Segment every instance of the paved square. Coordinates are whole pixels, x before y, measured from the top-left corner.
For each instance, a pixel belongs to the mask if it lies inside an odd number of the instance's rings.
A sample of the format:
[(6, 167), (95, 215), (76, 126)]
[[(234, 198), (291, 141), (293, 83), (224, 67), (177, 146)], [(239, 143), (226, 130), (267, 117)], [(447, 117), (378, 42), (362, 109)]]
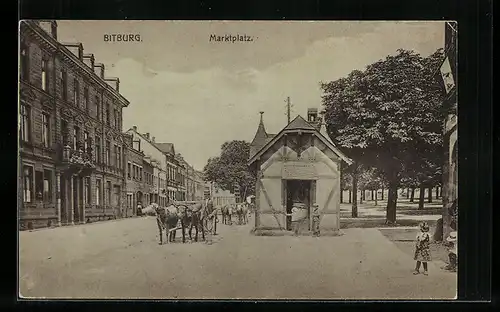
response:
[(412, 274), (414, 262), (410, 256), (399, 249), (376, 229), (343, 229), (344, 235), (336, 237), (292, 237), (288, 236), (260, 237), (249, 235), (250, 225), (238, 226), (219, 225), (219, 235), (215, 236), (213, 244), (176, 242), (171, 244), (158, 245), (156, 222), (153, 217), (146, 217), (20, 233), (20, 293), (26, 297), (69, 298), (95, 298), (182, 299), (204, 298), (299, 299), (453, 299), (456, 293), (456, 275), (441, 270), (437, 264), (431, 263), (428, 276)]

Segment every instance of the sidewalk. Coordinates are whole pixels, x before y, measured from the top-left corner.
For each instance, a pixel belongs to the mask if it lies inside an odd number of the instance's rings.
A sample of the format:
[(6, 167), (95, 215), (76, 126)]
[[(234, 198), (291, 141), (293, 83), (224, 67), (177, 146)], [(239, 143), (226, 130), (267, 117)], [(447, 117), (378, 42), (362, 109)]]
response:
[(24, 230), (19, 229), (19, 232), (35, 232), (48, 230), (52, 230), (62, 228), (69, 228), (87, 225), (94, 224), (99, 224), (116, 222), (124, 220), (132, 219), (137, 218), (141, 218), (144, 216), (133, 216), (129, 217), (125, 217), (108, 220), (105, 220), (81, 223), (69, 224), (65, 224), (60, 226), (42, 227), (29, 230), (28, 229)]

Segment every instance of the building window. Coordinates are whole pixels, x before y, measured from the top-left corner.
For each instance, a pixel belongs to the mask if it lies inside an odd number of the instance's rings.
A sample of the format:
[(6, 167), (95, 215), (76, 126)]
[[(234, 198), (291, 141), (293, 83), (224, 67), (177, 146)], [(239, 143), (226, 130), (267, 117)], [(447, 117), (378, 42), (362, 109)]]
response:
[(100, 179), (96, 179), (96, 205), (101, 205), (101, 181)]
[(42, 113), (42, 140), (43, 146), (47, 148), (50, 147), (50, 115), (46, 113)]
[(23, 42), (20, 47), (20, 59), (21, 75), (21, 79), (27, 81), (29, 81), (29, 52), (27, 44)]
[(66, 121), (62, 119), (61, 122), (61, 132), (63, 140), (63, 144), (65, 145), (69, 145), (69, 138), (68, 125), (67, 121)]
[(79, 134), (79, 128), (75, 126), (73, 130), (73, 149), (76, 150), (79, 148), (78, 144), (79, 144), (78, 140)]
[(100, 120), (101, 112), (101, 108), (99, 96), (97, 96), (95, 97), (96, 109), (96, 119), (99, 120)]
[(84, 151), (87, 152), (89, 151), (88, 146), (89, 148), (89, 134), (86, 130), (84, 133)]
[(35, 171), (35, 188), (36, 200), (40, 200), (41, 201), (43, 200), (44, 184), (43, 171), (37, 171), (39, 170)]
[(46, 59), (42, 59), (41, 70), (41, 81), (42, 85), (41, 86), (44, 91), (48, 91), (49, 87), (49, 81), (48, 66), (48, 62)]
[(43, 198), (45, 202), (52, 202), (52, 185), (53, 178), (52, 180), (53, 172), (50, 170), (45, 169), (43, 173)]
[(96, 161), (97, 163), (101, 163), (101, 141), (100, 137), (96, 136), (95, 138), (96, 144), (95, 142), (96, 156)]
[(108, 166), (110, 163), (110, 141), (108, 140), (106, 140), (105, 153), (105, 162)]
[(114, 152), (115, 160), (114, 158), (115, 163), (115, 167), (119, 167), (119, 163), (118, 150), (118, 145), (115, 144), (114, 147)]
[(137, 141), (133, 141), (133, 149), (138, 150), (136, 151), (141, 151), (140, 148), (140, 140), (135, 140)]
[(79, 106), (79, 91), (80, 86), (79, 85), (79, 81), (76, 79), (74, 79), (73, 92), (73, 104), (74, 102), (75, 106)]
[(106, 122), (108, 126), (112, 126), (110, 124), (110, 109), (111, 105), (109, 103), (106, 108)]
[(84, 204), (87, 205), (91, 204), (91, 184), (90, 177), (85, 177), (84, 180)]
[(139, 180), (142, 181), (143, 181), (143, 169), (141, 168), (139, 168)]
[(67, 72), (63, 70), (63, 71), (60, 72), (60, 81), (62, 93), (62, 99), (67, 100), (68, 91), (67, 76)]
[(20, 135), (22, 140), (28, 142), (32, 141), (31, 140), (31, 107), (25, 104), (26, 103), (21, 103), (21, 122), (20, 129), (21, 133)]
[(127, 167), (127, 175), (128, 179), (131, 179), (131, 164), (132, 163), (128, 162)]
[(23, 170), (23, 196), (24, 202), (30, 203), (33, 202), (33, 167), (24, 165)]
[(122, 169), (122, 164), (121, 160), (122, 162), (121, 152), (122, 150), (120, 146), (118, 146), (117, 159), (117, 165), (119, 169)]
[(85, 87), (84, 90), (84, 103), (85, 109), (87, 112), (88, 114), (89, 110), (89, 97), (88, 99), (89, 94), (88, 94), (89, 92), (88, 87)]
[(117, 119), (116, 123), (117, 122), (116, 126), (118, 130), (122, 131), (121, 122), (120, 114), (118, 110), (117, 115)]

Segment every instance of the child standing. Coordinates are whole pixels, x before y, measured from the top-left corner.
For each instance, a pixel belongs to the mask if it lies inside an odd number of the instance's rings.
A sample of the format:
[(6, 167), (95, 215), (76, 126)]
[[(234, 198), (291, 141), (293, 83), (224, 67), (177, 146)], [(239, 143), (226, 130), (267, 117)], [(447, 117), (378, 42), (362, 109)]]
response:
[(312, 216), (313, 228), (313, 236), (318, 237), (320, 236), (320, 227), (319, 229), (320, 217), (319, 208), (318, 204), (313, 204), (313, 212)]
[(457, 243), (457, 232), (455, 231), (450, 233), (449, 238), (448, 236), (447, 241), (450, 246), (449, 251), (448, 249), (449, 263), (445, 268), (447, 270), (449, 270), (453, 272), (456, 272), (457, 268), (457, 256), (458, 252)]
[(427, 262), (431, 261), (430, 246), (430, 241), (429, 226), (425, 221), (420, 224), (420, 232), (416, 238), (416, 244), (415, 249), (414, 260), (416, 260), (416, 266), (415, 270), (413, 274), (415, 275), (420, 273), (419, 270), (422, 262), (424, 270), (424, 275), (428, 275), (428, 271)]

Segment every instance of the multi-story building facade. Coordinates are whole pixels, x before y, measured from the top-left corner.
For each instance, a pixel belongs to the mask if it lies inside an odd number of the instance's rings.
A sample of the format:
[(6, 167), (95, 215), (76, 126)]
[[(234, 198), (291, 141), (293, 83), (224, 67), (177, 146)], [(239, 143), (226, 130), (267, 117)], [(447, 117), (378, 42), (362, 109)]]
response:
[(149, 157), (145, 156), (143, 159), (143, 167), (145, 184), (145, 190), (146, 190), (144, 194), (141, 202), (142, 206), (146, 206), (151, 204), (153, 203), (154, 185), (153, 186), (154, 180), (154, 168)]
[(230, 191), (218, 189), (217, 190), (216, 188), (212, 194), (212, 200), (215, 206), (217, 207), (221, 207), (226, 205), (235, 204), (237, 203), (237, 199), (234, 194), (233, 195)]
[(195, 171), (193, 167), (187, 163), (186, 164), (186, 199), (190, 201), (192, 201), (196, 200), (195, 197), (195, 186), (196, 188), (195, 182), (196, 180)]
[(168, 203), (167, 182), (167, 163), (166, 158), (162, 150), (157, 145), (155, 142), (155, 138), (150, 136), (150, 133), (143, 134), (139, 133), (137, 127), (133, 126), (132, 128), (126, 131), (127, 134), (132, 135), (134, 149), (142, 151), (148, 160), (148, 162), (153, 169), (153, 182), (150, 201), (158, 204), (164, 206)]
[(31, 228), (65, 224), (84, 223), (91, 220), (108, 219), (120, 216), (125, 193), (122, 123), (122, 109), (130, 104), (119, 92), (119, 79), (105, 77), (105, 65), (96, 63), (93, 54), (84, 54), (82, 43), (64, 44), (57, 41), (57, 25), (55, 21), (23, 21), (20, 26), (20, 44), (19, 163), (19, 202), (20, 228)]
[(199, 201), (205, 199), (204, 193), (205, 189), (205, 186), (204, 177), (203, 173), (196, 170), (194, 170), (194, 176), (193, 174), (194, 180), (194, 200)]
[(458, 126), (457, 105), (457, 88), (456, 84), (457, 78), (457, 24), (453, 22), (445, 22), (445, 54), (446, 56), (440, 69), (445, 99), (442, 106), (447, 113), (444, 123), (444, 130), (445, 162), (443, 168), (443, 234), (445, 239), (452, 230), (457, 228), (456, 220), (452, 220), (453, 218), (450, 209), (454, 202), (458, 197), (458, 139), (457, 132)]
[(166, 171), (167, 197), (171, 200), (177, 199), (178, 185), (178, 168), (179, 166), (178, 161), (175, 156), (175, 148), (173, 143), (157, 143), (155, 144), (163, 153), (165, 158), (166, 164)]
[(153, 192), (153, 181), (154, 177), (153, 172), (153, 168), (146, 158), (143, 151), (134, 148), (133, 139), (132, 135), (125, 134), (125, 152), (127, 164), (126, 171), (126, 198), (125, 217), (130, 217), (138, 214), (137, 209), (138, 205), (144, 207), (151, 203), (151, 200)]
[(177, 189), (178, 187), (176, 199), (180, 201), (182, 201), (186, 200), (187, 196), (187, 168), (186, 168), (188, 165), (185, 161), (180, 153), (177, 153), (175, 157), (177, 161), (178, 165), (177, 178)]

